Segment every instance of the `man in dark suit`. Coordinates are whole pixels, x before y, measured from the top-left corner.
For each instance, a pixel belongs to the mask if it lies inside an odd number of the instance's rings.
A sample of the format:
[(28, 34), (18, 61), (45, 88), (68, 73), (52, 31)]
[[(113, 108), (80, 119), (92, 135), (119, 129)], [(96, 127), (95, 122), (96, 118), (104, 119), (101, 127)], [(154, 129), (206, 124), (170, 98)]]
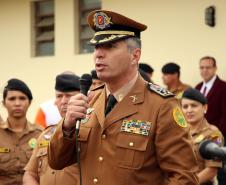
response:
[[(208, 108), (207, 112), (205, 116), (209, 123), (216, 125), (220, 130), (224, 136), (225, 139), (226, 137), (226, 82), (220, 79), (216, 74), (217, 69), (215, 57), (205, 56), (200, 59), (200, 74), (203, 79), (203, 82), (199, 83), (196, 87), (196, 89), (201, 90), (199, 91), (205, 95), (208, 101)], [(226, 173), (223, 173), (223, 170), (221, 170), (218, 175), (218, 177), (219, 185), (226, 185)]]

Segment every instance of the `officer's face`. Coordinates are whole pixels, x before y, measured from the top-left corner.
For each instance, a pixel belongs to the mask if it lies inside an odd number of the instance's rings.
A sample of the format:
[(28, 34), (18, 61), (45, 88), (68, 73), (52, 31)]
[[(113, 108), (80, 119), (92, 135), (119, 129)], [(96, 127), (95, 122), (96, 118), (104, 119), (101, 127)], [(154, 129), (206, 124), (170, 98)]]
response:
[(79, 91), (65, 92), (56, 91), (55, 94), (56, 95), (55, 104), (57, 107), (61, 116), (64, 117), (65, 117), (65, 115), (67, 110), (67, 106), (69, 101), (71, 97), (79, 93)]
[(207, 82), (210, 80), (211, 80), (211, 79), (216, 73), (217, 68), (216, 67), (211, 59), (203, 59), (205, 60), (201, 60), (200, 63), (200, 73), (204, 81)]
[(30, 105), (29, 99), (28, 98), (25, 94), (20, 91), (12, 90), (7, 92), (7, 95), (3, 103), (8, 112), (8, 115), (9, 117), (18, 118), (26, 117), (26, 113)]
[(204, 118), (204, 115), (207, 110), (207, 105), (202, 105), (200, 102), (196, 101), (190, 99), (182, 98), (181, 102), (182, 108), (183, 113), (184, 113), (186, 118), (189, 124), (190, 123), (192, 125), (196, 124)]
[(178, 77), (177, 73), (173, 74), (164, 74), (163, 73), (162, 78), (164, 85), (169, 86), (174, 83), (175, 83), (178, 78)]
[(140, 55), (140, 49), (137, 48), (130, 52), (127, 47), (127, 45), (125, 41), (117, 41), (119, 42), (110, 43), (96, 46), (95, 48), (94, 55), (94, 61), (97, 74), (100, 80), (105, 81), (103, 82), (112, 83), (117, 82), (121, 80), (128, 79), (130, 79), (131, 75), (134, 75), (134, 70), (137, 71), (137, 65)]

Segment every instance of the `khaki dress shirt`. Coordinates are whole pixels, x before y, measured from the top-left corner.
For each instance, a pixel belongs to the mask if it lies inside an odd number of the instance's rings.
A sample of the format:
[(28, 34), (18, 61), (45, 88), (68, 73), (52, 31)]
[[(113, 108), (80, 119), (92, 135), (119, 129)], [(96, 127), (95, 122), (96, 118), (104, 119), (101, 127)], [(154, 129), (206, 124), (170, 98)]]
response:
[(0, 184), (9, 185), (22, 185), (22, 179), (24, 172), (23, 168), (27, 163), (31, 156), (33, 148), (35, 147), (37, 141), (36, 138), (38, 138), (39, 134), (41, 133), (42, 129), (41, 127), (36, 125), (37, 124), (32, 124), (29, 122), (27, 122), (26, 127), (23, 131), (24, 132), (17, 133), (13, 132), (9, 125), (7, 121), (0, 124)]
[(48, 163), (47, 152), (47, 148), (51, 137), (55, 131), (57, 125), (53, 125), (46, 128), (39, 137), (38, 140), (37, 144), (28, 163), (25, 168), (25, 171), (30, 171), (36, 173), (39, 177), (40, 185), (79, 185), (79, 174), (78, 169), (76, 164), (74, 164), (61, 170), (54, 170), (50, 167)]
[(223, 146), (224, 141), (223, 137), (221, 133), (217, 127), (208, 123), (205, 118), (204, 120), (203, 118), (202, 123), (198, 129), (191, 132), (192, 138), (193, 147), (195, 151), (197, 157), (199, 169), (198, 168), (198, 173), (207, 167), (217, 167), (221, 168), (222, 167), (222, 163), (221, 161), (211, 160), (206, 160), (202, 158), (199, 152), (199, 145), (203, 140), (208, 139), (206, 140), (211, 140), (215, 142), (220, 146)]

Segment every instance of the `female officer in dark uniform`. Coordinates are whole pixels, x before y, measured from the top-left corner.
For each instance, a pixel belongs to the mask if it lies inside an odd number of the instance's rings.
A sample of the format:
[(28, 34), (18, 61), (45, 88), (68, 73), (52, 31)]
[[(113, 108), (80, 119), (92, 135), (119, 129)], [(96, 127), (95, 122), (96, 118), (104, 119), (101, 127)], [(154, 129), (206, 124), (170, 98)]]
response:
[(199, 143), (205, 139), (211, 140), (215, 142), (221, 146), (223, 142), (223, 138), (221, 133), (218, 129), (218, 128), (213, 125), (208, 123), (204, 116), (207, 110), (207, 101), (205, 97), (197, 90), (192, 88), (189, 88), (183, 93), (181, 102), (182, 108), (183, 111), (187, 119), (187, 120), (191, 127), (191, 132), (193, 145), (198, 161), (198, 167), (199, 167), (197, 176), (198, 176), (201, 185), (213, 185), (214, 177), (216, 176), (218, 168), (222, 167), (222, 162), (221, 162), (214, 160), (206, 160), (201, 157), (199, 153)]

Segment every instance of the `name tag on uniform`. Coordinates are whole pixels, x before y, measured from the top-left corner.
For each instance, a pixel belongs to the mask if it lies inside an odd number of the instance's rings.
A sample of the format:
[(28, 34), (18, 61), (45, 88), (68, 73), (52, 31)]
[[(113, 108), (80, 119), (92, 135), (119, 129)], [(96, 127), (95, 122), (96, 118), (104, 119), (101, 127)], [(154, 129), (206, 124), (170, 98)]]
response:
[(147, 122), (139, 120), (123, 120), (122, 126), (121, 127), (121, 131), (130, 133), (142, 135), (147, 136), (149, 135), (149, 133), (151, 126), (151, 122)]
[(39, 144), (39, 148), (46, 147), (48, 146), (49, 142), (50, 141), (43, 140), (45, 141), (41, 141)]
[(8, 148), (0, 147), (0, 153), (9, 153), (10, 151), (10, 149)]

